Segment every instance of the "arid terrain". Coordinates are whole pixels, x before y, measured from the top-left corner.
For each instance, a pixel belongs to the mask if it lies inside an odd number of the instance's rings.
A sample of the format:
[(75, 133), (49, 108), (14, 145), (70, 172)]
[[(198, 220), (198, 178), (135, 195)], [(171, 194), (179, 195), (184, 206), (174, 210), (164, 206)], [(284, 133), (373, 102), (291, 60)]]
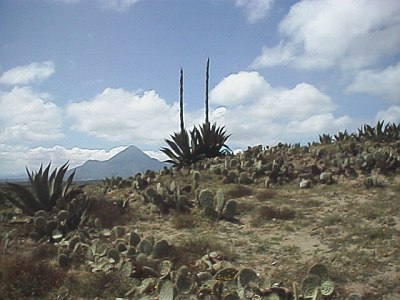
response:
[[(1, 215), (0, 298), (85, 299), (238, 299), (400, 299), (400, 183), (399, 142), (384, 143), (368, 142), (337, 142), (304, 146), (280, 145), (271, 148), (257, 147), (251, 148), (238, 155), (205, 160), (181, 169), (172, 168), (133, 176), (125, 180), (117, 178), (84, 186), (84, 195), (90, 204), (77, 228), (66, 232), (47, 232), (38, 230), (38, 215), (27, 216), (6, 201), (1, 202)], [(305, 278), (312, 275), (319, 281), (309, 294)], [(324, 280), (334, 284), (332, 290), (322, 287)]]

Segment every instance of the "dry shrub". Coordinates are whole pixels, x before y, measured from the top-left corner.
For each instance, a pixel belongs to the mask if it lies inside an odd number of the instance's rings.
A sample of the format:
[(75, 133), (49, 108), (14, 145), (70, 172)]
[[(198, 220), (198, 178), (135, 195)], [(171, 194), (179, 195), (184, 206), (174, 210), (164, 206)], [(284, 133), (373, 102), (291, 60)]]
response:
[(50, 259), (56, 257), (58, 253), (58, 247), (53, 244), (38, 244), (32, 251), (32, 255), (31, 253), (32, 259), (32, 260), (39, 261), (39, 260)]
[(239, 198), (252, 195), (253, 194), (253, 190), (249, 187), (239, 184), (232, 189), (227, 192), (227, 197), (230, 198)]
[(65, 276), (65, 271), (51, 265), (44, 261), (35, 260), (32, 256), (17, 254), (8, 254), (0, 256), (0, 299), (20, 299), (30, 297), (45, 297), (53, 289), (59, 288)]
[(111, 228), (118, 225), (124, 225), (126, 222), (126, 216), (125, 212), (110, 201), (104, 198), (90, 198), (91, 203), (88, 214), (91, 219), (93, 220), (98, 217), (103, 228)]
[(281, 208), (268, 205), (261, 205), (256, 211), (256, 213), (255, 217), (251, 220), (251, 224), (252, 226), (256, 226), (260, 225), (267, 220), (277, 219), (282, 220), (290, 220), (295, 218), (296, 214), (296, 212), (290, 208), (286, 206), (284, 206)]
[(214, 251), (218, 252), (222, 254), (226, 260), (233, 260), (236, 256), (234, 252), (233, 248), (229, 247), (226, 243), (216, 236), (211, 234), (204, 234), (202, 235), (191, 235), (186, 237), (179, 242), (175, 247), (174, 256), (173, 260), (177, 266), (185, 264), (188, 265), (199, 259), (203, 256), (209, 253)]
[(196, 227), (199, 222), (199, 217), (196, 215), (188, 213), (175, 213), (171, 215), (171, 217), (170, 222), (175, 229), (192, 228)]
[(123, 275), (119, 271), (114, 270), (106, 273), (102, 272), (94, 273), (86, 273), (74, 274), (74, 276), (69, 276), (67, 285), (73, 296), (77, 298), (92, 299), (99, 297), (102, 299), (114, 299), (120, 297), (124, 297), (124, 294), (130, 290), (131, 286), (131, 278)]
[(266, 201), (274, 198), (277, 194), (278, 193), (274, 190), (270, 189), (264, 189), (259, 191), (258, 191), (255, 196), (258, 200), (262, 201)]

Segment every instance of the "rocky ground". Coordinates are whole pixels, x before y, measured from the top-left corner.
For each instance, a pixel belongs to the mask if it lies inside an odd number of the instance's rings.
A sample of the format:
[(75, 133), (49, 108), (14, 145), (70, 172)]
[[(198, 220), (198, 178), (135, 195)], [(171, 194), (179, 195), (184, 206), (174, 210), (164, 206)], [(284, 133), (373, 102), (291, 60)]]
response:
[(28, 218), (7, 203), (1, 203), (0, 298), (89, 299), (270, 299), (400, 299), (400, 165), (399, 161), (400, 143), (348, 142), (304, 147), (281, 145), (272, 148), (254, 147), (236, 156), (207, 160), (181, 170), (172, 169), (136, 175), (127, 180), (114, 179), (107, 182), (87, 185), (84, 193), (91, 203), (88, 213), (78, 229), (59, 236), (52, 232), (38, 234), (37, 216)]

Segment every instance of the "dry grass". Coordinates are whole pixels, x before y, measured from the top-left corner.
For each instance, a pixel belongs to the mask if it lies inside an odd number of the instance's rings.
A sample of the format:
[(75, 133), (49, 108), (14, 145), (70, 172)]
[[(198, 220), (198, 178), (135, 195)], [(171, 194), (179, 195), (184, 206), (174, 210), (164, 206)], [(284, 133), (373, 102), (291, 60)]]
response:
[(226, 192), (228, 198), (239, 198), (249, 196), (253, 194), (253, 189), (250, 187), (239, 184), (237, 184), (231, 189)]
[(46, 261), (33, 259), (36, 258), (25, 254), (24, 254), (9, 254), (0, 256), (0, 263), (1, 267), (0, 272), (0, 299), (20, 299), (28, 297), (44, 297), (53, 289), (59, 288), (65, 276), (65, 271), (53, 266)]

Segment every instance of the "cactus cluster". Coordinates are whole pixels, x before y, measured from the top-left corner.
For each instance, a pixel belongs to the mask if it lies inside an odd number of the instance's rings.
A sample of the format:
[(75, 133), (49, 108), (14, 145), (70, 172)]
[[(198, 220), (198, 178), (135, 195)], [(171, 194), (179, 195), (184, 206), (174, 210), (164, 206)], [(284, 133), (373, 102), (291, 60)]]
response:
[(68, 203), (66, 209), (60, 210), (53, 209), (53, 212), (47, 212), (43, 210), (38, 210), (32, 218), (33, 228), (30, 236), (36, 240), (49, 239), (58, 242), (68, 233), (78, 228), (85, 220), (89, 205), (89, 200), (85, 198), (77, 198)]
[(334, 288), (335, 286), (333, 281), (329, 279), (329, 275), (327, 267), (324, 264), (318, 263), (312, 266), (309, 270), (307, 275), (303, 279), (301, 285), (301, 290), (302, 294), (305, 299), (320, 299), (324, 296), (331, 296), (334, 292)]
[(190, 199), (191, 195), (192, 187), (191, 185), (181, 187), (173, 181), (168, 184), (157, 183), (156, 187), (150, 186), (145, 189), (141, 194), (144, 203), (151, 203), (157, 207), (160, 212), (164, 214), (168, 213), (171, 209), (176, 210), (180, 212), (187, 212), (194, 206)]
[(204, 216), (213, 219), (219, 218), (231, 221), (233, 220), (236, 213), (237, 207), (237, 202), (234, 200), (226, 200), (225, 194), (222, 190), (218, 190), (215, 195), (208, 189), (204, 189), (199, 192), (198, 198), (198, 205), (203, 211)]

